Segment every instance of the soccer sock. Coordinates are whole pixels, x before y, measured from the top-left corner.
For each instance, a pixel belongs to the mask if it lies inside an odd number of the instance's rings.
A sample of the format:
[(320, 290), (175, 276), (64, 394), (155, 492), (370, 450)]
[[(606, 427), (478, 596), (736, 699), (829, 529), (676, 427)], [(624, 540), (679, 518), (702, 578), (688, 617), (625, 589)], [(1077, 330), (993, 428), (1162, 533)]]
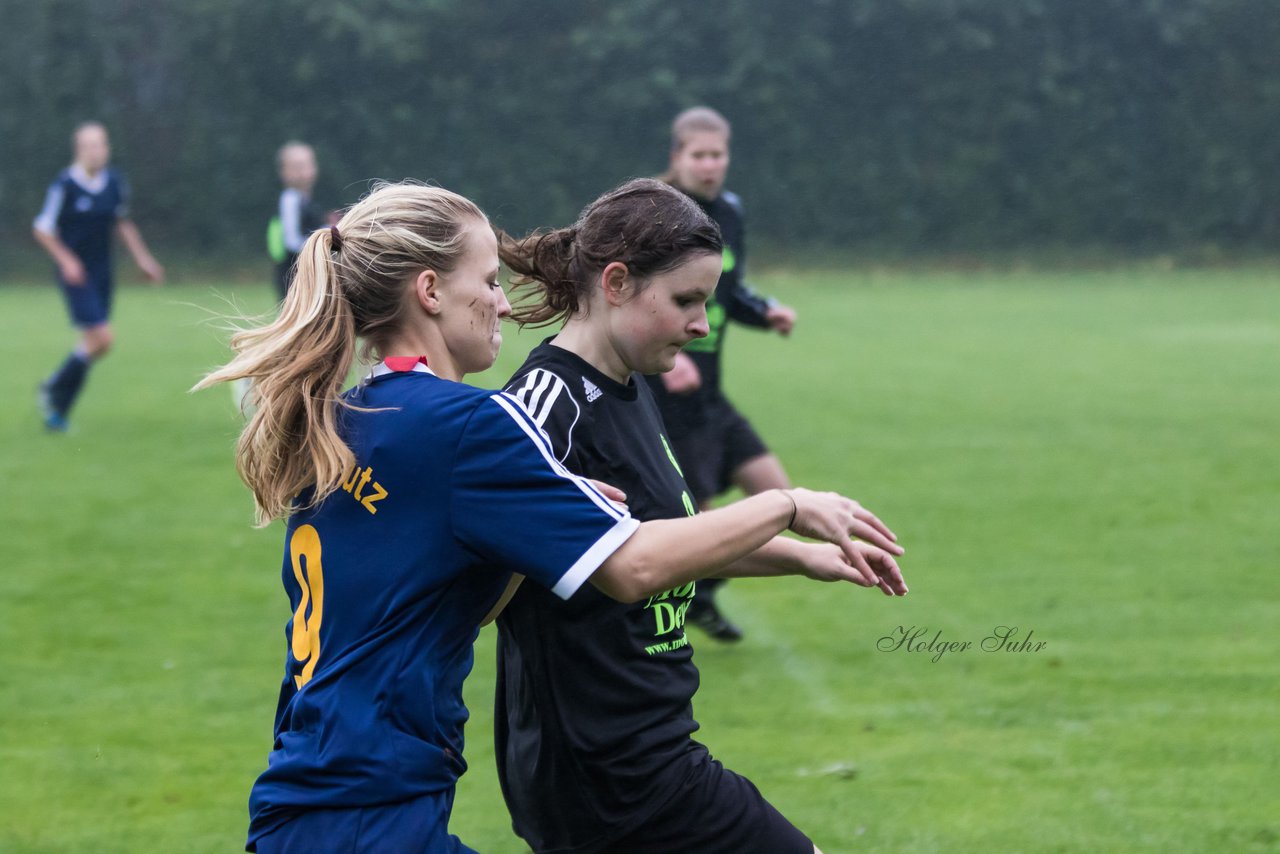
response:
[(699, 580), (697, 584), (697, 589), (699, 594), (714, 594), (714, 591), (725, 583), (725, 579), (721, 578), (705, 578)]
[(715, 608), (714, 597), (719, 588), (725, 583), (725, 579), (717, 578), (704, 578), (697, 581), (697, 593), (690, 606), (690, 614), (705, 613)]
[(65, 416), (70, 410), (82, 388), (90, 366), (90, 360), (87, 354), (76, 351), (69, 355), (60, 367), (45, 383), (52, 406), (58, 414)]

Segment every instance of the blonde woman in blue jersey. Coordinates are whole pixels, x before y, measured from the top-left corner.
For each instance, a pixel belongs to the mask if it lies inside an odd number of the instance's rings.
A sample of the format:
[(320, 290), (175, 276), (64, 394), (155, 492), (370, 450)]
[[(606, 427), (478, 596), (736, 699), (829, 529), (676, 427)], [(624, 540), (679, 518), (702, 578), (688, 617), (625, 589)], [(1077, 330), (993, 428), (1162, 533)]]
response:
[[(336, 225), (311, 234), (300, 253), (296, 277), (275, 322), (234, 336), (235, 358), (197, 386), (250, 378), (255, 409), (237, 445), (237, 468), (255, 496), (259, 524), (286, 520), (282, 578), (290, 602), (286, 659), (268, 765), (251, 789), (248, 851), (453, 852), (470, 850), (447, 831), (456, 780), (464, 772), (462, 691), (479, 625), (495, 612), (515, 572), (560, 598), (573, 598), (585, 587), (631, 602), (703, 576), (743, 556), (787, 528), (845, 545), (855, 521), (853, 502), (831, 493), (774, 492), (701, 517), (642, 524), (608, 499), (622, 497), (568, 472), (553, 456), (542, 432), (515, 398), (465, 385), (464, 376), (491, 366), (501, 345), (501, 323), (511, 310), (498, 280), (497, 241), (483, 213), (467, 199), (439, 188), (399, 184), (380, 187), (345, 213)], [(366, 380), (343, 394), (342, 384), (361, 344), (373, 368)], [(835, 552), (815, 573), (870, 583)]]

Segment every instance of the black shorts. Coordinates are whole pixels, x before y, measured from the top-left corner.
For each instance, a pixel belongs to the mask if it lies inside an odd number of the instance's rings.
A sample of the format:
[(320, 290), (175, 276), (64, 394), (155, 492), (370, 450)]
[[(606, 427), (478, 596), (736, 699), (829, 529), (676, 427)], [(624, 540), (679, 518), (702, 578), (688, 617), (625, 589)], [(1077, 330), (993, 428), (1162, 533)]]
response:
[(702, 751), (692, 770), (664, 805), (643, 825), (607, 846), (609, 854), (672, 854), (676, 852), (698, 852), (702, 854), (812, 854), (814, 846), (811, 840), (778, 812), (749, 780), (727, 769)]
[(687, 412), (685, 406), (663, 406), (663, 415), (676, 457), (696, 502), (704, 505), (733, 486), (732, 476), (743, 464), (768, 453), (768, 448), (751, 425), (725, 397), (717, 396), (705, 402), (696, 413)]

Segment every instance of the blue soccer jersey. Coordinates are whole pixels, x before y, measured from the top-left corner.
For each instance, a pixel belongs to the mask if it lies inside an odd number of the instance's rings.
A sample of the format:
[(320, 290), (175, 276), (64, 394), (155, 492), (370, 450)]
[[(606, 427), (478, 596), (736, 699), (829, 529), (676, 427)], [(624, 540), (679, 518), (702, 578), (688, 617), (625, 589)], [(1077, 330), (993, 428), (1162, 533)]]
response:
[(496, 602), (514, 571), (563, 598), (569, 597), (640, 524), (556, 462), (537, 426), (514, 398), (438, 378), (420, 368), (413, 372), (384, 372), (345, 395), (355, 409), (343, 409), (341, 430), (357, 461), (340, 488), (315, 508), (293, 514), (287, 525), (283, 577), (293, 615), (286, 628), (287, 656), (268, 768), (255, 783), (250, 800), (250, 845), (300, 810), (392, 804), (451, 788), (463, 771), (463, 727), (468, 715), (461, 695), (480, 621)]
[(34, 222), (34, 227), (42, 232), (55, 235), (78, 257), (90, 276), (109, 276), (113, 227), (118, 220), (128, 216), (128, 187), (120, 173), (109, 166), (91, 178), (79, 167), (74, 165), (61, 172), (48, 189), (43, 207)]

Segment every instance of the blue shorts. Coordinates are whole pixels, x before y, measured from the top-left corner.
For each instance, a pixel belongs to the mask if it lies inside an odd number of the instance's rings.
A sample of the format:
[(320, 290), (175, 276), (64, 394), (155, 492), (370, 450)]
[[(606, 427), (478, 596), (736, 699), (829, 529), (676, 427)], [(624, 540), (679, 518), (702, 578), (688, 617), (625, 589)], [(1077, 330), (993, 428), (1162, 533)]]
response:
[(86, 279), (82, 285), (70, 285), (59, 275), (57, 279), (74, 326), (81, 328), (88, 328), (106, 323), (109, 318), (113, 293), (113, 283), (110, 269), (100, 270), (86, 269)]
[(478, 854), (446, 830), (455, 792), (451, 789), (401, 803), (349, 809), (320, 809), (303, 812), (262, 836), (250, 840), (246, 850), (266, 854), (288, 854), (292, 852), (359, 854), (367, 852), (419, 852), (423, 854)]

